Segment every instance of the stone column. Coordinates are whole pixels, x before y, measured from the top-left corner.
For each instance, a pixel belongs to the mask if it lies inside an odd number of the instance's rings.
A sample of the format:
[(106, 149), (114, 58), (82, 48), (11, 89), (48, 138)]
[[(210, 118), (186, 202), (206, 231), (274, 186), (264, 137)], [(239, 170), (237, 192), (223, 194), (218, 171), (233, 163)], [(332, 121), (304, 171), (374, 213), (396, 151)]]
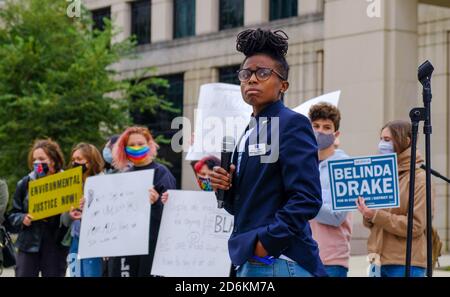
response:
[(196, 0), (196, 20), (195, 29), (196, 35), (200, 35), (215, 32), (217, 32), (219, 27), (219, 0)]
[(244, 26), (258, 25), (269, 21), (269, 0), (244, 0)]
[(171, 40), (173, 39), (173, 0), (152, 0), (151, 11), (151, 41), (152, 43)]
[[(350, 0), (335, 0), (325, 2), (325, 40), (324, 44), (325, 82), (325, 92), (342, 90), (339, 106), (342, 115), (341, 128), (341, 147), (350, 155), (357, 156), (377, 153), (380, 129), (387, 121), (395, 119), (409, 119), (408, 115), (411, 108), (417, 105), (417, 69), (418, 65), (417, 34), (417, 0), (375, 0), (371, 2)], [(360, 215), (355, 215), (352, 245), (352, 254), (362, 254), (366, 252), (367, 229), (363, 228)]]
[(325, 0), (299, 0), (298, 3), (298, 16), (314, 13), (322, 12), (324, 8), (323, 6)]
[(113, 25), (121, 30), (119, 34), (118, 34), (113, 38), (112, 42), (120, 42), (128, 38), (131, 34), (131, 6), (127, 1), (122, 3), (116, 3), (111, 6), (111, 16)]

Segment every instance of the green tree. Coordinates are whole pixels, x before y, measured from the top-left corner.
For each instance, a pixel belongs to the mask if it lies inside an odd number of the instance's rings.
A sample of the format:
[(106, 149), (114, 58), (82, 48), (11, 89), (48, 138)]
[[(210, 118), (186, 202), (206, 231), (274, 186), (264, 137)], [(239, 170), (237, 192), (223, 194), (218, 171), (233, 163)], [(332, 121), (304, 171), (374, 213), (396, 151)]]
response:
[(30, 146), (35, 139), (49, 137), (57, 141), (61, 146), (67, 158), (73, 145), (82, 141), (92, 143), (101, 147), (109, 135), (120, 132), (125, 126), (132, 124), (129, 110), (137, 110), (154, 112), (157, 107), (167, 110), (172, 110), (171, 104), (156, 94), (154, 90), (168, 87), (167, 81), (151, 76), (151, 68), (123, 79), (116, 68), (121, 59), (135, 59), (135, 42), (132, 38), (119, 43), (110, 44), (113, 36), (117, 33), (108, 20), (104, 18), (105, 26), (103, 31), (92, 30), (93, 24), (91, 14), (83, 6), (80, 17), (68, 17), (67, 10), (68, 2), (51, 0), (22, 0), (20, 1), (8, 1), (0, 13), (0, 176), (6, 178), (11, 192), (15, 190), (15, 183), (28, 172), (27, 156)]

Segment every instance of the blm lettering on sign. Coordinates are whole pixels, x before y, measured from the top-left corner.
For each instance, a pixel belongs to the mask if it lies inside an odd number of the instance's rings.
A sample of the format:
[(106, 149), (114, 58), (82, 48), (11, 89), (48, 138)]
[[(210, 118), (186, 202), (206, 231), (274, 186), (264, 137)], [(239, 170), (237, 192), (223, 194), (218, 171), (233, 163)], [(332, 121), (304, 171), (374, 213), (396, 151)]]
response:
[(217, 208), (216, 198), (213, 192), (189, 191), (180, 191), (174, 190), (169, 192), (169, 199), (164, 208), (152, 269), (152, 275), (180, 277), (186, 276), (191, 277), (205, 277), (210, 276), (225, 277), (229, 275), (231, 264), (228, 252), (228, 240), (233, 230), (233, 217), (224, 210)]

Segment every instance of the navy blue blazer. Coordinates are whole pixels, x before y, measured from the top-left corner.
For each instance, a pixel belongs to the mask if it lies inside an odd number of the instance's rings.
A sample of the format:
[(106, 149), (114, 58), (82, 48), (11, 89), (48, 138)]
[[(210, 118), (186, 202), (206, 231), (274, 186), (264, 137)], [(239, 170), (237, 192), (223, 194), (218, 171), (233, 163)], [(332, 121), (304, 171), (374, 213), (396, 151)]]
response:
[[(253, 256), (258, 238), (270, 255), (277, 258), (282, 254), (295, 261), (309, 272), (315, 276), (327, 276), (319, 256), (318, 244), (313, 240), (309, 223), (318, 213), (322, 205), (317, 143), (309, 120), (304, 116), (299, 114), (284, 106), (283, 101), (278, 101), (269, 105), (258, 115), (253, 119), (264, 124), (255, 127), (246, 141), (240, 164), (239, 176), (234, 174), (231, 188), (226, 198), (224, 207), (230, 214), (234, 215), (234, 228), (228, 243), (231, 260), (236, 265), (242, 265)], [(273, 163), (261, 163), (261, 156), (250, 156), (248, 145), (254, 143), (257, 131), (259, 136), (258, 143), (272, 144), (265, 154), (266, 158), (278, 148), (279, 154)], [(272, 128), (276, 128), (276, 121), (272, 118), (278, 118), (279, 134), (279, 148), (275, 147), (277, 134), (272, 135)], [(233, 164), (237, 165), (238, 153), (236, 148), (233, 154)], [(266, 141), (260, 136), (266, 131)], [(261, 121), (266, 117), (268, 122)]]

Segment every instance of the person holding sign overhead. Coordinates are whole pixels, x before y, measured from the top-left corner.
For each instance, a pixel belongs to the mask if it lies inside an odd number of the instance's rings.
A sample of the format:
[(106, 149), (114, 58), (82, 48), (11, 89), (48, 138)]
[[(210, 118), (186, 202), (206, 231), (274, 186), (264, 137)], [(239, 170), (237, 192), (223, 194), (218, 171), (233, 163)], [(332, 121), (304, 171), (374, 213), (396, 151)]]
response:
[(317, 243), (312, 239), (309, 221), (317, 215), (322, 204), (318, 164), (318, 153), (316, 140), (310, 122), (306, 117), (287, 108), (283, 103), (283, 97), (289, 86), (288, 79), (289, 67), (285, 58), (288, 48), (287, 36), (282, 30), (272, 31), (258, 28), (242, 31), (237, 38), (237, 50), (244, 54), (245, 58), (238, 72), (238, 77), (241, 82), (241, 91), (245, 102), (253, 107), (253, 114), (249, 125), (241, 138), (237, 140), (237, 146), (234, 151), (229, 173), (222, 167), (215, 167), (210, 176), (213, 189), (228, 191), (224, 203), (225, 210), (234, 215), (234, 229), (229, 240), (229, 253), (233, 264), (238, 266), (237, 277), (288, 277), (327, 276), (320, 258)]
[[(70, 246), (70, 252), (68, 259), (69, 264), (72, 263), (71, 267), (75, 266), (73, 276), (86, 277), (98, 277), (102, 276), (102, 258), (91, 258), (78, 260), (77, 257), (80, 233), (82, 211), (84, 203), (84, 199), (83, 197), (79, 208), (72, 207), (69, 213), (72, 223), (70, 231), (70, 237), (71, 241)], [(83, 185), (88, 177), (102, 174), (104, 167), (104, 162), (100, 153), (94, 145), (85, 143), (79, 143), (72, 149), (70, 168), (82, 167), (83, 178)]]
[(328, 161), (334, 160), (346, 159), (350, 157), (343, 151), (335, 147), (336, 140), (340, 135), (339, 127), (340, 127), (341, 114), (338, 108), (328, 103), (320, 103), (311, 107), (309, 114), (317, 141), (319, 150), (319, 165), (323, 204), (317, 216), (310, 222), (313, 235), (319, 246), (320, 256), (330, 277), (346, 277), (348, 272), (348, 268), (350, 256), (350, 245), (352, 229), (352, 222), (351, 213), (347, 212), (336, 212), (332, 210), (332, 200), (329, 175), (328, 170)]
[[(407, 228), (407, 218), (409, 199), (409, 185), (412, 127), (410, 122), (398, 120), (387, 123), (382, 129), (378, 149), (380, 154), (396, 153), (398, 161), (400, 204), (399, 208), (373, 210), (367, 207), (363, 198), (359, 198), (356, 202), (359, 211), (363, 216), (363, 223), (370, 231), (368, 242), (369, 259), (381, 263), (380, 277), (403, 277), (405, 273), (405, 263)], [(416, 277), (424, 277), (426, 270), (426, 206), (425, 171), (419, 168), (424, 161), (419, 152), (417, 152), (417, 158), (414, 207), (411, 276)], [(434, 190), (433, 192), (433, 204), (434, 202)]]
[(115, 257), (108, 259), (108, 272), (109, 276), (118, 277), (133, 277), (150, 276), (153, 259), (162, 215), (163, 205), (162, 200), (167, 201), (167, 190), (176, 188), (176, 180), (167, 167), (154, 161), (157, 154), (157, 150), (158, 146), (150, 132), (147, 128), (134, 126), (126, 129), (119, 138), (113, 148), (113, 164), (115, 168), (125, 171), (135, 171), (151, 169), (155, 169), (153, 185), (155, 186), (149, 190), (149, 198), (151, 205), (151, 215), (149, 233), (149, 250), (147, 255), (137, 256)]
[(33, 222), (33, 217), (28, 214), (28, 182), (63, 171), (64, 157), (58, 144), (50, 139), (35, 141), (29, 153), (28, 162), (32, 172), (20, 180), (17, 185), (13, 200), (12, 208), (8, 215), (8, 219), (13, 232), (18, 233), (18, 237), (16, 244), (18, 249), (17, 260), (15, 271), (16, 277), (37, 277), (41, 271), (42, 277), (61, 277), (65, 275), (66, 267), (66, 257), (68, 252), (67, 248), (61, 245), (62, 238), (67, 230), (70, 221), (63, 220), (61, 214)]

